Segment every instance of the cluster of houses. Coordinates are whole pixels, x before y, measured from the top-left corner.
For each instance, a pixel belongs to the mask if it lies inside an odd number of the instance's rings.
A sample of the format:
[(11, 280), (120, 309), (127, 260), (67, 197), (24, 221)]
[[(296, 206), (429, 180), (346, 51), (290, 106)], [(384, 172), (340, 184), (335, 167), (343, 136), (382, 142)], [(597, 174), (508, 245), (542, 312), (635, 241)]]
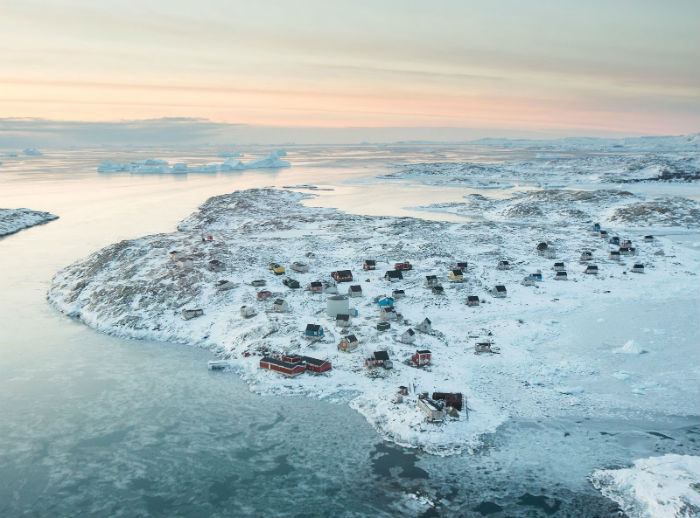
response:
[[(335, 320), (336, 326), (341, 329), (348, 328), (358, 311), (350, 307), (350, 299), (363, 296), (362, 285), (350, 284), (346, 294), (338, 294), (338, 285), (342, 283), (352, 283), (354, 278), (351, 270), (338, 270), (330, 273), (331, 281), (312, 281), (305, 288), (311, 294), (326, 293), (326, 314)], [(331, 371), (331, 361), (293, 354), (273, 354), (264, 356), (260, 361), (260, 368), (274, 371), (286, 376), (293, 377), (308, 371), (315, 374)], [(427, 393), (419, 394), (416, 405), (425, 412), (428, 421), (441, 422), (448, 411), (461, 411), (463, 407), (463, 394), (435, 392), (429, 398)], [(395, 306), (395, 302), (406, 296), (403, 289), (393, 289), (390, 296), (375, 297), (374, 301), (379, 309), (377, 331), (390, 330), (392, 322), (403, 322), (403, 318)], [(621, 256), (633, 256), (637, 253), (630, 240), (611, 236), (596, 223), (592, 231), (618, 249), (609, 250), (609, 259), (619, 260)], [(426, 317), (422, 322), (406, 329), (396, 337), (398, 341), (405, 344), (413, 344), (416, 340), (416, 332), (432, 333), (432, 322)], [(380, 368), (389, 370), (394, 367), (387, 350), (379, 350), (371, 353), (363, 362), (368, 369)], [(392, 269), (385, 271), (383, 278), (390, 284), (403, 279), (406, 272), (413, 270), (413, 265), (407, 261), (395, 263)], [(257, 300), (262, 301), (273, 299), (272, 312), (289, 312), (289, 304), (282, 298), (276, 298), (272, 291), (261, 288), (257, 293)], [(429, 349), (418, 349), (405, 362), (418, 368), (431, 366), (432, 354)], [(464, 283), (468, 267), (468, 262), (457, 262), (448, 269), (447, 282)], [(357, 334), (346, 332), (337, 344), (337, 349), (342, 352), (352, 352), (359, 347)], [(593, 251), (582, 250), (579, 261), (585, 265), (585, 274), (597, 275), (599, 267), (593, 263)], [(324, 330), (322, 324), (308, 323), (302, 335), (313, 341), (324, 339)], [(192, 269), (193, 259), (173, 250), (169, 256), (179, 270)], [(423, 285), (435, 295), (442, 295), (444, 290), (437, 275), (424, 276)], [(550, 243), (542, 241), (535, 246), (536, 254), (547, 258), (556, 259), (556, 248)], [(475, 354), (496, 354), (500, 351), (491, 340), (477, 342), (474, 347)], [(552, 268), (555, 280), (568, 280), (566, 265), (563, 261), (554, 261)], [(542, 270), (536, 270), (523, 278), (522, 285), (532, 286), (543, 280)], [(492, 287), (488, 292), (495, 298), (507, 298), (507, 289), (502, 283)], [(205, 265), (211, 272), (222, 272), (227, 268), (221, 260), (213, 259)], [(290, 270), (300, 273), (307, 273), (310, 269), (307, 263), (296, 261), (291, 264)], [(269, 263), (269, 271), (277, 276), (286, 275), (286, 268), (278, 263)], [(186, 309), (182, 313), (184, 319), (188, 320), (203, 315), (203, 309)], [(258, 313), (253, 306), (245, 305), (241, 307), (241, 316), (248, 319)], [(236, 286), (229, 280), (220, 280), (216, 285), (217, 292), (228, 290)], [(365, 259), (362, 265), (364, 272), (377, 270), (377, 260)], [(483, 301), (476, 295), (467, 295), (466, 306), (477, 307)], [(299, 282), (287, 276), (282, 282), (289, 289), (300, 289)], [(509, 260), (502, 259), (497, 264), (497, 270), (511, 270)], [(266, 280), (256, 279), (250, 283), (253, 287), (264, 288)], [(644, 273), (644, 264), (635, 263), (631, 271), (637, 273)], [(644, 236), (644, 242), (653, 242), (653, 236)], [(405, 387), (401, 387), (398, 396), (402, 396)], [(214, 239), (209, 236), (204, 242)]]

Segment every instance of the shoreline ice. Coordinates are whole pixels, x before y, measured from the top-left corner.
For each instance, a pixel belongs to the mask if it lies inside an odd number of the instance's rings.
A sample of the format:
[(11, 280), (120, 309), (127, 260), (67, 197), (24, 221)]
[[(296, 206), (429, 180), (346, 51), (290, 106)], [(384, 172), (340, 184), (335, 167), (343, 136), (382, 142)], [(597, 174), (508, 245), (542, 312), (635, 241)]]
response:
[(24, 208), (18, 209), (0, 209), (0, 237), (6, 236), (34, 226), (46, 223), (53, 220), (58, 219), (58, 216), (47, 212), (33, 210)]

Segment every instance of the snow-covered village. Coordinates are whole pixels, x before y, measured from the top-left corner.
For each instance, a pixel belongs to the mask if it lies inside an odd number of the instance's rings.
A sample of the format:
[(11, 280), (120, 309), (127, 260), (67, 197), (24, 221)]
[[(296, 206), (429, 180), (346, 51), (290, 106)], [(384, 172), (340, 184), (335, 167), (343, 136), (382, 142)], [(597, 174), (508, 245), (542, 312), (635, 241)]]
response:
[(6, 36), (0, 109), (0, 518), (73, 516), (485, 518), (700, 518), (700, 47), (698, 2), (467, 3), (450, 0), (434, 6), (411, 1), (362, 5), (306, 0), (290, 3), (224, 1), (123, 3), (50, 0), (40, 7), (20, 3), (4, 8), (0, 28)]

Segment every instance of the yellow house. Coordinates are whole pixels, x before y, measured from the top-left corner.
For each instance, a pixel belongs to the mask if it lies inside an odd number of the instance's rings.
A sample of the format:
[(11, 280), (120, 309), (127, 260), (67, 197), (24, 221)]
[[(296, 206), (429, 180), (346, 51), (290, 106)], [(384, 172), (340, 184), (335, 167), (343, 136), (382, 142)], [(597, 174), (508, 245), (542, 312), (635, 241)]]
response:
[(286, 273), (286, 271), (284, 267), (276, 263), (272, 263), (268, 266), (270, 270), (277, 275), (282, 275)]
[(453, 269), (452, 271), (451, 269), (449, 276), (449, 280), (453, 282), (462, 282), (463, 280), (463, 274), (462, 270), (457, 269)]

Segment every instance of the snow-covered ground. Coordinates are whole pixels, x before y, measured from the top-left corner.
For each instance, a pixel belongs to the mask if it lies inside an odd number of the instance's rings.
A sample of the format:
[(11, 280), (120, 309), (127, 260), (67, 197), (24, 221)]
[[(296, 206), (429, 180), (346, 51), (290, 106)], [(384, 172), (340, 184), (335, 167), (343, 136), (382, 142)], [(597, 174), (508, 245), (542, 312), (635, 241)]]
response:
[[(215, 349), (248, 383), (252, 390), (265, 394), (295, 394), (348, 402), (388, 440), (443, 455), (480, 447), (480, 435), (495, 431), (508, 417), (537, 418), (544, 416), (614, 416), (652, 412), (691, 416), (698, 412), (700, 370), (693, 308), (697, 307), (700, 263), (696, 225), (680, 213), (675, 220), (651, 211), (644, 219), (613, 217), (647, 201), (616, 191), (603, 191), (587, 200), (568, 199), (559, 191), (530, 201), (544, 212), (513, 220), (493, 218), (469, 223), (448, 223), (409, 218), (360, 216), (312, 206), (314, 195), (273, 189), (252, 189), (209, 199), (172, 234), (160, 234), (114, 244), (58, 272), (48, 293), (49, 301), (62, 311), (103, 332), (126, 337), (176, 341)], [(687, 318), (680, 331), (672, 319), (648, 331), (655, 338), (641, 348), (617, 337), (600, 316), (595, 322), (582, 321), (588, 341), (563, 324), (602, 308), (614, 323), (614, 312), (635, 311), (635, 304), (661, 308), (681, 300), (679, 318)], [(358, 313), (348, 329), (339, 329), (326, 313), (326, 295), (303, 290), (311, 281), (330, 281), (330, 271), (351, 269), (355, 280), (337, 287), (344, 294), (351, 283), (362, 286), (362, 296), (349, 300)], [(261, 352), (299, 353), (333, 361), (332, 372), (287, 379), (258, 367)], [(416, 405), (416, 392), (463, 392), (470, 410), (441, 424), (429, 424)], [(607, 258), (611, 245), (591, 232), (588, 216), (633, 242), (639, 255), (616, 261)], [(406, 297), (395, 302), (403, 320), (384, 333), (377, 330), (379, 306), (372, 300), (395, 289), (405, 289)], [(395, 369), (365, 369), (364, 359), (375, 350), (388, 350)], [(383, 278), (384, 272), (405, 259), (415, 266), (401, 281), (389, 285)], [(427, 317), (432, 321), (433, 333), (417, 333), (413, 345), (398, 341), (402, 333)], [(302, 289), (290, 290), (267, 267), (273, 262), (287, 266), (287, 275), (300, 281)], [(587, 276), (578, 260), (582, 249), (591, 250), (601, 273)], [(430, 367), (414, 368), (409, 359), (416, 349), (431, 349), (433, 362)], [(361, 346), (350, 354), (336, 350), (340, 337), (354, 332)], [(447, 278), (452, 265), (469, 261), (464, 283), (451, 283)], [(500, 354), (474, 354), (474, 343), (489, 338), (500, 348)], [(307, 323), (322, 324), (325, 338), (315, 342), (302, 337)], [(424, 275), (437, 275), (446, 292), (439, 296), (423, 286)], [(542, 240), (556, 246), (556, 259), (539, 256), (534, 247)], [(415, 385), (416, 391), (399, 403), (391, 401), (399, 385)], [(191, 269), (180, 269), (169, 256), (175, 250), (194, 261)], [(553, 261), (565, 261), (568, 281), (554, 281)], [(532, 286), (520, 285), (523, 277), (540, 268), (545, 279)], [(290, 312), (274, 313), (271, 305), (278, 296), (288, 301)], [(495, 284), (505, 284), (509, 295), (502, 300), (489, 295)], [(184, 321), (181, 310), (203, 308), (202, 317)], [(309, 273), (297, 273), (289, 269), (294, 260), (309, 264)], [(258, 312), (253, 318), (242, 318), (239, 307), (252, 305)], [(362, 271), (363, 259), (377, 259), (377, 271)], [(270, 300), (257, 301), (256, 292), (262, 288), (274, 292)], [(478, 295), (482, 302), (477, 308), (465, 305), (467, 295)], [(580, 205), (582, 214), (561, 216), (558, 211)], [(224, 271), (214, 272), (207, 267), (214, 258), (224, 263)], [(229, 280), (234, 288), (220, 292), (216, 286), (219, 280)], [(495, 269), (500, 259), (510, 260), (511, 270)], [(253, 279), (266, 279), (266, 288), (251, 287)], [(630, 272), (638, 261), (646, 266), (643, 274)], [(652, 243), (642, 240), (647, 233), (658, 234)], [(468, 203), (449, 207), (461, 212)], [(202, 241), (202, 235), (213, 235), (213, 241)]]
[(604, 495), (618, 503), (627, 515), (633, 517), (666, 518), (675, 517), (680, 518), (700, 516), (700, 456), (668, 454), (663, 456), (637, 460), (630, 468), (602, 470), (595, 471), (591, 476), (592, 483)]
[(18, 209), (0, 209), (0, 236), (8, 235), (33, 226), (57, 219), (59, 216), (45, 212), (32, 210), (24, 208)]
[(276, 150), (266, 156), (246, 162), (236, 159), (241, 154), (235, 153), (221, 153), (218, 157), (226, 157), (225, 162), (214, 164), (206, 164), (190, 166), (182, 161), (171, 165), (168, 161), (157, 159), (149, 159), (133, 161), (129, 163), (120, 163), (108, 161), (100, 163), (98, 167), (98, 172), (110, 173), (115, 172), (129, 172), (135, 174), (175, 174), (198, 173), (210, 173), (256, 169), (290, 167), (290, 163), (281, 159), (287, 153), (283, 150)]
[(568, 186), (598, 186), (602, 184), (624, 184), (654, 181), (696, 181), (700, 179), (700, 157), (696, 148), (692, 151), (677, 152), (609, 153), (581, 153), (577, 151), (561, 154), (538, 154), (536, 160), (488, 163), (474, 162), (440, 162), (418, 163), (398, 167), (399, 171), (386, 174), (381, 178), (420, 181), (430, 185), (442, 185), (449, 184), (482, 189), (509, 189), (515, 185), (541, 187), (550, 189)]

